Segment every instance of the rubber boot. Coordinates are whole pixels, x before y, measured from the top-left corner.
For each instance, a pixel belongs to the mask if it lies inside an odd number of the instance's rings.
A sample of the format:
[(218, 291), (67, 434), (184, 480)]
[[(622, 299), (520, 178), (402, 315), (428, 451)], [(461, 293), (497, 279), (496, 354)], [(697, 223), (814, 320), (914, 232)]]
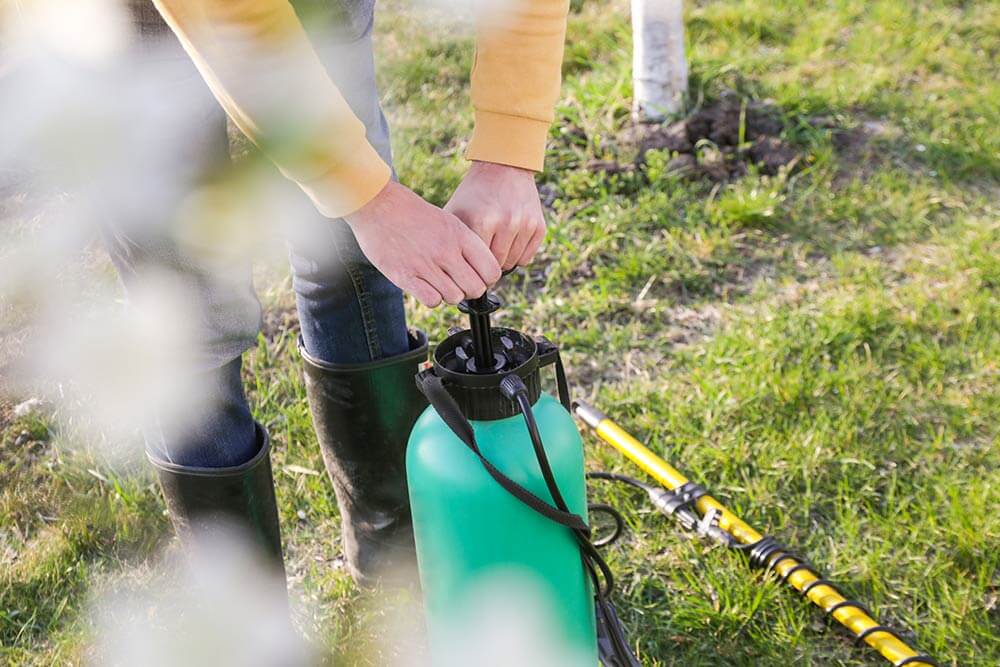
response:
[(220, 524), (240, 530), (259, 546), (268, 563), (284, 576), (280, 532), (270, 457), (270, 442), (267, 432), (260, 424), (255, 424), (259, 448), (257, 454), (244, 464), (226, 468), (210, 468), (181, 466), (150, 455), (150, 460), (156, 469), (172, 523), (182, 540), (189, 543), (201, 533), (219, 529)]
[(299, 349), (305, 363), (305, 383), (315, 429), (326, 467), (334, 487), (342, 520), (342, 543), (348, 571), (360, 586), (369, 587), (377, 581), (396, 586), (416, 584), (415, 555), (405, 470), (405, 447), (413, 425), (428, 403), (414, 383), (419, 366), (427, 357), (427, 338), (422, 332), (410, 332), (410, 352), (374, 362), (359, 364), (332, 364), (310, 357), (299, 340)]

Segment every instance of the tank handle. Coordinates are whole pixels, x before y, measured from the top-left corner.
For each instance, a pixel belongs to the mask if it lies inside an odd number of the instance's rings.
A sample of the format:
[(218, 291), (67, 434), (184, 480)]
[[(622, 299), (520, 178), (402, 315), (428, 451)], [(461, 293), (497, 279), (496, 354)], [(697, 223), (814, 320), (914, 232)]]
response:
[(573, 410), (568, 387), (568, 382), (558, 346), (542, 335), (535, 338), (537, 352), (540, 368), (554, 363), (557, 388), (560, 402), (566, 410), (572, 414)]

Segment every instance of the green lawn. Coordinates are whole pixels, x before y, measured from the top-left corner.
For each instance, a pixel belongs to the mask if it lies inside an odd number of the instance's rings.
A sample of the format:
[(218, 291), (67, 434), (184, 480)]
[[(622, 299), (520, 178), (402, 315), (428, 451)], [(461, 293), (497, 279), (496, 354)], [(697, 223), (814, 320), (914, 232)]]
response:
[[(687, 3), (692, 106), (707, 106), (731, 90), (743, 101), (773, 99), (785, 122), (782, 137), (801, 154), (796, 169), (769, 176), (756, 171), (726, 184), (680, 177), (667, 170), (665, 151), (648, 153), (644, 167), (615, 172), (587, 167), (594, 161), (629, 162), (630, 44), (627, 2), (573, 1), (563, 91), (543, 188), (551, 201), (549, 238), (531, 271), (504, 284), (502, 322), (552, 336), (564, 347), (574, 393), (591, 400), (752, 524), (797, 547), (888, 624), (913, 630), (916, 644), (948, 665), (1000, 665), (1000, 215), (1000, 4), (987, 2), (716, 0)], [(87, 593), (123, 580), (141, 580), (170, 531), (150, 473), (114, 467), (42, 416), (12, 416), (19, 395), (4, 398), (0, 458), (0, 664), (75, 664), (88, 654)], [(853, 648), (850, 638), (781, 584), (748, 572), (742, 557), (685, 535), (627, 490), (599, 486), (592, 495), (625, 509), (631, 531), (608, 554), (620, 582), (617, 604), (645, 665), (885, 664), (871, 648)], [(379, 614), (336, 565), (338, 521), (333, 493), (322, 471), (306, 407), (293, 318), (277, 318), (244, 365), (251, 400), (275, 440), (275, 466), (292, 589), (306, 601), (297, 620), (343, 664), (382, 664)], [(402, 182), (442, 204), (462, 173), (461, 146), (472, 122), (465, 90), (471, 53), (468, 42), (413, 21), (395, 0), (384, 2), (378, 24), (381, 74)], [(411, 306), (412, 322), (439, 338), (459, 319), (454, 310)], [(587, 436), (591, 468), (635, 471), (591, 436)], [(276, 279), (261, 295), (277, 314), (289, 310), (288, 283)]]

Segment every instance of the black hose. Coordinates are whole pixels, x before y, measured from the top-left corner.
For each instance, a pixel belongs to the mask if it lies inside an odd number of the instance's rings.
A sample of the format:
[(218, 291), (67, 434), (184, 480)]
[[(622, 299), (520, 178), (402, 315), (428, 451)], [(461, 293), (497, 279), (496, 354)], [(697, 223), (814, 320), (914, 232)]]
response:
[[(614, 578), (611, 570), (592, 541), (589, 528), (573, 531), (580, 550), (584, 565), (594, 585), (595, 609), (599, 630), (603, 631), (599, 648), (602, 660), (607, 667), (642, 667), (632, 652), (613, 606), (608, 599), (614, 588)], [(511, 372), (501, 380), (500, 389), (503, 395), (516, 402), (524, 419), (539, 467), (555, 506), (563, 512), (571, 512), (561, 493), (549, 463), (533, 412), (527, 388), (519, 376)]]
[(655, 487), (642, 482), (641, 481), (623, 474), (600, 471), (586, 472), (586, 479), (594, 479), (620, 482), (644, 491), (648, 492)]

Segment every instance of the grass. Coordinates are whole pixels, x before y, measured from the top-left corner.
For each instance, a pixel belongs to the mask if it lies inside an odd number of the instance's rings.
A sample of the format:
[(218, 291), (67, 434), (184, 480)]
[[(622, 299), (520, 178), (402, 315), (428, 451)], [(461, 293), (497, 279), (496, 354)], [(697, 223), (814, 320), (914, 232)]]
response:
[[(754, 525), (795, 546), (889, 623), (911, 630), (917, 644), (948, 665), (1000, 664), (1000, 427), (1000, 224), (996, 199), (1000, 189), (1000, 9), (993, 3), (959, 2), (732, 0), (687, 3), (692, 105), (707, 105), (729, 89), (748, 99), (772, 98), (786, 117), (785, 135), (804, 155), (801, 170), (775, 177), (754, 173), (726, 185), (686, 181), (665, 171), (666, 155), (651, 154), (644, 169), (623, 175), (589, 171), (586, 163), (619, 155), (618, 135), (628, 125), (630, 41), (626, 2), (574, 2), (563, 87), (543, 186), (552, 198), (549, 239), (531, 271), (503, 286), (503, 321), (555, 337), (565, 350), (575, 393), (590, 399)], [(0, 662), (13, 665), (78, 663), (86, 658), (90, 625), (84, 610), (88, 591), (121, 577), (139, 577), (170, 532), (149, 473), (110, 465), (44, 416), (15, 417), (5, 410), (0, 454)], [(645, 665), (884, 664), (872, 651), (858, 648), (777, 582), (748, 573), (742, 558), (682, 534), (625, 490), (595, 485), (592, 495), (625, 509), (631, 531), (608, 554), (620, 580), (617, 604)], [(291, 325), (270, 333), (246, 359), (246, 380), (257, 417), (271, 429), (291, 586), (310, 603), (299, 622), (344, 664), (379, 664), (379, 615), (334, 564), (338, 530), (335, 501), (322, 469), (308, 416)], [(472, 56), (466, 40), (423, 26), (389, 2), (378, 19), (380, 69), (401, 180), (442, 204), (462, 173), (461, 147), (470, 127), (465, 76)], [(411, 305), (411, 322), (439, 336), (458, 316)], [(590, 467), (630, 471), (629, 466), (588, 435)], [(857, 134), (854, 145), (838, 148), (836, 131), (808, 121), (820, 115)], [(287, 284), (263, 292), (270, 308), (288, 308)], [(874, 121), (889, 132), (862, 133)]]

